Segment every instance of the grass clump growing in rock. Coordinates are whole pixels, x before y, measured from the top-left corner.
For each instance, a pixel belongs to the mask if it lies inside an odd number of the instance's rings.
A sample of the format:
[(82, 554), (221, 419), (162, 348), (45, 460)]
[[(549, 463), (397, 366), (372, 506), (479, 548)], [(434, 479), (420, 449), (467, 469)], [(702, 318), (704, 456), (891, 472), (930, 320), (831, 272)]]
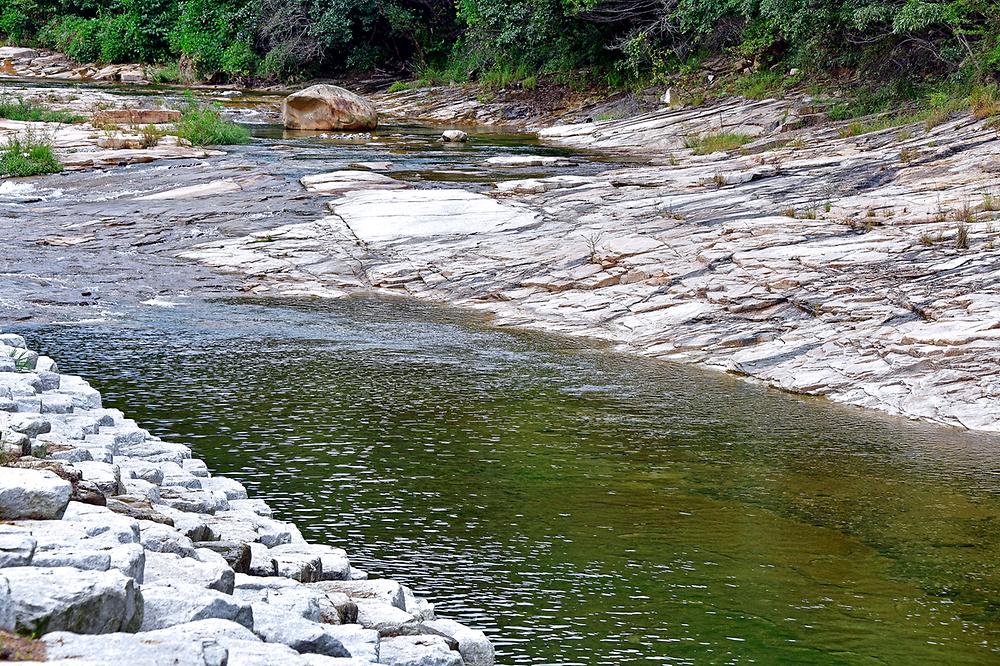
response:
[(216, 145), (232, 145), (245, 144), (250, 141), (250, 133), (246, 128), (222, 117), (219, 109), (215, 106), (202, 106), (192, 103), (183, 113), (181, 118), (176, 124), (177, 135), (182, 138), (197, 146)]
[(69, 123), (83, 122), (84, 118), (69, 111), (53, 110), (29, 101), (4, 95), (0, 97), (0, 118), (17, 121), (34, 122)]
[(963, 249), (968, 249), (969, 245), (969, 234), (968, 227), (964, 222), (960, 222), (957, 226), (954, 244), (956, 249), (962, 250)]
[(692, 150), (695, 155), (705, 155), (713, 153), (735, 150), (754, 140), (753, 136), (743, 133), (727, 132), (690, 136), (686, 137), (684, 142), (686, 147)]
[(969, 103), (973, 117), (978, 120), (994, 117), (1000, 114), (1000, 92), (995, 84), (990, 84), (975, 87), (970, 94), (969, 99)]
[(63, 168), (62, 163), (55, 157), (50, 141), (32, 132), (26, 132), (9, 138), (6, 143), (0, 146), (0, 176), (19, 177), (25, 177), (60, 172)]
[(162, 138), (165, 134), (165, 132), (154, 125), (148, 124), (140, 130), (142, 148), (149, 148), (157, 146)]

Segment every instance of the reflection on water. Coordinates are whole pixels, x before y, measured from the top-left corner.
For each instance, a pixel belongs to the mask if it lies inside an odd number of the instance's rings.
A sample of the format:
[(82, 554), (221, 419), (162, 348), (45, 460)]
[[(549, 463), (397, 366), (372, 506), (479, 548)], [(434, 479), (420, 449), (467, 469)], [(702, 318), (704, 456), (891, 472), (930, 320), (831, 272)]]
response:
[(970, 664), (997, 661), (1000, 542), (996, 439), (938, 429), (790, 396), (698, 370), (625, 358), (569, 340), (493, 330), (448, 310), (397, 301), (355, 300), (337, 303), (287, 302), (194, 305), (137, 317), (129, 324), (35, 328), (24, 331), (34, 345), (95, 382), (107, 399), (160, 435), (191, 443), (214, 470), (237, 477), (285, 519), (295, 519), (309, 539), (346, 547), (360, 566), (411, 585), (436, 600), (440, 611), (486, 629), (498, 642), (501, 664), (744, 663)]

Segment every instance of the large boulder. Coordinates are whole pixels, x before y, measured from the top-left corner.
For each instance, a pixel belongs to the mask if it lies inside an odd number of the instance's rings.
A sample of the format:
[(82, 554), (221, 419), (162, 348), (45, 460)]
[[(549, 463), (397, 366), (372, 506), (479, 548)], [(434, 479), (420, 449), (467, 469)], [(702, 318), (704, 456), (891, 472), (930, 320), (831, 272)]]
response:
[(143, 598), (134, 580), (115, 570), (103, 571), (85, 571), (68, 567), (48, 568), (29, 566), (13, 568), (0, 573), (0, 589), (7, 587), (10, 591), (13, 626), (0, 626), (0, 629), (15, 630), (20, 632), (69, 631), (81, 634), (93, 634), (123, 631), (133, 632), (139, 629), (143, 616)]
[(241, 603), (229, 595), (195, 585), (180, 583), (175, 583), (170, 586), (158, 585), (145, 585), (142, 590), (145, 603), (145, 611), (141, 627), (143, 631), (149, 631), (166, 628), (174, 625), (208, 619), (217, 619), (230, 620), (251, 629), (254, 625), (254, 614), (249, 604)]
[(37, 546), (37, 540), (28, 532), (19, 528), (0, 526), (0, 569), (9, 567), (26, 566), (30, 564)]
[(393, 580), (384, 579), (376, 580), (342, 581), (335, 580), (312, 583), (309, 586), (327, 593), (342, 593), (354, 599), (374, 599), (393, 606), (402, 610), (406, 610), (404, 592), (401, 585)]
[(482, 631), (472, 629), (452, 620), (446, 619), (426, 621), (424, 627), (453, 639), (458, 643), (458, 649), (466, 666), (494, 666), (495, 660), (494, 647)]
[[(235, 587), (232, 594), (238, 600), (249, 603), (265, 603), (272, 608), (278, 608), (298, 617), (315, 622), (325, 621), (322, 609), (331, 605), (325, 594), (289, 579), (270, 577), (265, 578), (238, 574), (235, 578)], [(340, 624), (339, 616), (334, 608), (332, 614), (338, 618), (336, 624)]]
[(283, 117), (285, 127), (290, 129), (311, 130), (332, 130), (365, 131), (373, 130), (377, 127), (378, 115), (374, 105), (367, 100), (340, 87), (324, 84), (318, 84), (292, 94), (283, 101)]
[(228, 650), (228, 666), (308, 666), (308, 664), (298, 652), (284, 645), (273, 643), (265, 643), (258, 640), (254, 641), (226, 640), (225, 644)]
[(142, 632), (141, 636), (148, 639), (186, 640), (209, 639), (220, 641), (223, 645), (229, 640), (250, 641), (259, 642), (259, 638), (249, 629), (242, 625), (232, 621), (220, 619), (204, 619), (172, 626), (162, 629)]
[(403, 625), (414, 623), (414, 617), (405, 611), (380, 600), (368, 599), (356, 599), (358, 610), (357, 622), (365, 628), (376, 629), (386, 633), (398, 629)]
[(70, 500), (72, 489), (71, 483), (48, 471), (0, 467), (0, 519), (7, 520), (30, 519), (57, 519), (62, 517)]
[(276, 560), (279, 575), (307, 583), (322, 580), (343, 580), (347, 578), (350, 568), (350, 562), (346, 552), (342, 549), (324, 545), (301, 543), (292, 543), (276, 546), (270, 549), (271, 556)]
[(356, 625), (347, 625), (337, 626), (323, 625), (327, 627), (326, 631), (338, 639), (350, 654), (351, 657), (371, 662), (379, 662), (380, 638), (378, 631), (366, 629)]

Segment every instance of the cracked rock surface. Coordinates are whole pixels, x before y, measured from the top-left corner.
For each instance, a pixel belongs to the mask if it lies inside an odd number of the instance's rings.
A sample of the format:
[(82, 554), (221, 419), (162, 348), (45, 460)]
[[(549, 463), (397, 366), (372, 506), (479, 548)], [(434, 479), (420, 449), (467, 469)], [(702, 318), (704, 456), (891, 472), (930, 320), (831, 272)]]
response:
[[(208, 242), (179, 256), (243, 275), (268, 293), (339, 296), (361, 288), (398, 293), (485, 309), (495, 314), (498, 323), (611, 340), (623, 348), (651, 356), (697, 362), (758, 379), (780, 388), (901, 415), (978, 430), (1000, 431), (1000, 296), (1000, 239), (995, 222), (1000, 180), (992, 166), (1000, 150), (996, 131), (970, 118), (957, 118), (927, 130), (921, 125), (847, 137), (835, 127), (803, 129), (786, 102), (726, 102), (713, 109), (668, 109), (627, 120), (552, 128), (541, 136), (570, 145), (647, 151), (651, 162), (579, 177), (554, 176), (500, 183), (495, 192), (463, 194), (462, 204), (425, 210), (425, 191), (357, 189), (329, 202), (330, 215), (238, 238)], [(695, 155), (684, 146), (684, 136), (700, 131), (707, 119), (758, 137), (741, 152)]]

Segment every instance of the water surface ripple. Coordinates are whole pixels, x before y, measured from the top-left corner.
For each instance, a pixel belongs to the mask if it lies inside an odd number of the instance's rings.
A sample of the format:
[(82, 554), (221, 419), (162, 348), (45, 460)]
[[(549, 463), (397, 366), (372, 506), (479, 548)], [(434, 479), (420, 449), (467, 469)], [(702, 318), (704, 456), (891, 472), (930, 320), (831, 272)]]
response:
[(963, 664), (997, 663), (1000, 538), (996, 474), (1000, 441), (786, 395), (715, 373), (621, 356), (577, 341), (489, 328), (477, 319), (442, 308), (394, 300), (355, 299), (341, 302), (292, 301), (208, 303), (140, 313), (124, 322), (22, 329), (34, 346), (60, 360), (64, 370), (88, 377), (114, 405), (165, 438), (191, 443), (213, 470), (236, 477), (312, 540), (346, 547), (361, 567), (408, 584), (436, 600), (440, 612), (488, 630), (498, 645), (500, 664), (748, 663)]

